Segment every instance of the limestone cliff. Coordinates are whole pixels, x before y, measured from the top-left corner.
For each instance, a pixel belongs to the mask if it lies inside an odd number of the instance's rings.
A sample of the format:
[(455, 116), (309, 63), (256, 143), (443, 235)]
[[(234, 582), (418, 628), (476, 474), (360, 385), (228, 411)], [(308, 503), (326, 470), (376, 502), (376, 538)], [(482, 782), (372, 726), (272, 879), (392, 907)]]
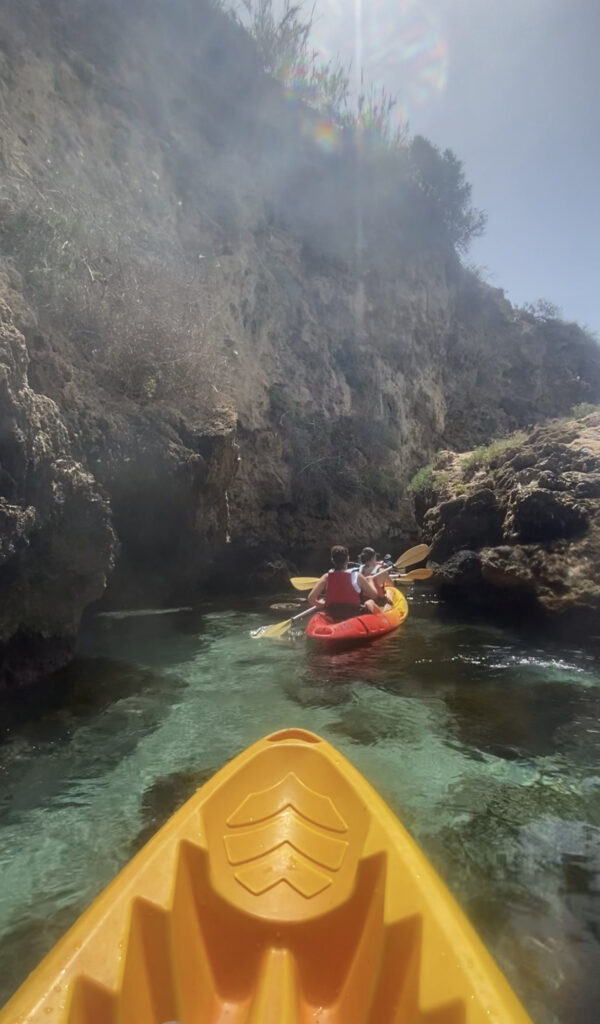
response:
[[(15, 324), (12, 313), (4, 298), (0, 298), (0, 584), (1, 588), (0, 621), (1, 678), (8, 687), (61, 663), (71, 648), (84, 606), (102, 594), (116, 550), (108, 502), (93, 477), (76, 458), (66, 425), (55, 402), (31, 389), (28, 379), (29, 361), (23, 335)], [(15, 297), (14, 303), (22, 322), (31, 316)], [(10, 297), (10, 282), (0, 279), (0, 290)]]
[[(77, 563), (78, 591), (65, 587), (63, 624), (30, 616), (30, 606), (10, 579), (27, 589), (46, 563), (16, 560), (16, 538), (29, 535), (28, 507), (43, 521), (52, 508), (44, 491), (34, 501), (22, 495), (8, 546), (2, 598), (12, 608), (2, 635), (7, 656), (19, 637), (71, 635), (83, 607), (99, 593), (115, 559), (114, 530), (119, 548), (107, 596), (112, 603), (162, 601), (195, 594), (216, 566), (248, 567), (285, 556), (301, 562), (336, 538), (358, 545), (375, 538), (394, 548), (417, 531), (404, 483), (440, 447), (468, 447), (600, 396), (600, 360), (595, 343), (575, 325), (542, 322), (511, 307), (500, 290), (488, 288), (460, 265), (434, 201), (384, 153), (367, 158), (342, 138), (323, 148), (322, 118), (287, 98), (281, 87), (261, 71), (251, 39), (208, 0), (21, 0), (0, 0), (1, 241), (4, 267), (13, 277), (2, 294), (11, 310), (30, 309), (19, 326), (28, 382), (12, 390), (13, 418), (29, 422), (36, 401), (60, 420), (63, 451), (80, 467), (82, 509), (95, 501), (105, 517), (91, 567), (83, 551)], [(12, 478), (26, 475), (29, 455), (19, 447), (14, 471), (6, 467), (2, 434), (2, 466)], [(65, 508), (53, 521), (61, 531), (79, 528)], [(70, 577), (57, 566), (51, 574), (57, 588)]]

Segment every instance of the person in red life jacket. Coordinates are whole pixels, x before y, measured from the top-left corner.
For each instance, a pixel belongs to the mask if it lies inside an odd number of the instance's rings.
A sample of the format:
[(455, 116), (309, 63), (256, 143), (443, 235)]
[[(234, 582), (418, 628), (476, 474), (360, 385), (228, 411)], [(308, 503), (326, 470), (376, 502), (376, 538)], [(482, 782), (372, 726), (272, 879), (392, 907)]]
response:
[(386, 564), (378, 561), (376, 553), (374, 549), (370, 547), (365, 547), (362, 551), (359, 558), (359, 572), (375, 586), (378, 595), (376, 600), (377, 610), (387, 609), (391, 607), (387, 599), (386, 592), (386, 587), (390, 587), (393, 585), (387, 572), (383, 573), (382, 570), (386, 568)]
[(331, 550), (331, 560), (333, 568), (322, 576), (308, 596), (309, 603), (315, 607), (324, 609), (334, 621), (340, 621), (360, 614), (366, 609), (372, 613), (378, 610), (375, 602), (378, 597), (376, 587), (357, 570), (348, 568), (349, 553), (347, 548), (337, 544)]

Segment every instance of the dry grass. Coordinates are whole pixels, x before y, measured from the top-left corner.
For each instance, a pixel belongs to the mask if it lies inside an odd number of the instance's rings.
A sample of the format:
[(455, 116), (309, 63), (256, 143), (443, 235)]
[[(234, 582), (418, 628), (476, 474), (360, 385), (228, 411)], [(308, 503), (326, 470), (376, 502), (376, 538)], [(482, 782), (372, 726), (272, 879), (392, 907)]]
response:
[(143, 239), (136, 239), (126, 219), (107, 218), (92, 199), (55, 189), (52, 195), (33, 194), (14, 178), (5, 180), (3, 194), (3, 239), (6, 250), (24, 278), (26, 293), (33, 298), (43, 320), (77, 342), (82, 352), (111, 388), (132, 398), (147, 402), (160, 399), (210, 410), (227, 398), (228, 356), (224, 343), (223, 309), (226, 300), (219, 297), (218, 274), (213, 261), (199, 261), (196, 267), (166, 237), (159, 253), (155, 236), (144, 249)]

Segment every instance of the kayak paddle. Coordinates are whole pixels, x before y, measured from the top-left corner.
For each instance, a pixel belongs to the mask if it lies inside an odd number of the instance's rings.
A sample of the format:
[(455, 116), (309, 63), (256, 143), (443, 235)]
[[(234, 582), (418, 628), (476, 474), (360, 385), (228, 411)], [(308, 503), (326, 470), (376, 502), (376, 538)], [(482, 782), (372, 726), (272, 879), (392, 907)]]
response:
[(290, 579), (290, 582), (294, 588), (300, 591), (311, 591), (318, 581), (319, 578), (315, 577), (296, 577)]
[[(312, 577), (297, 577), (295, 578), (291, 578), (290, 581), (296, 590), (311, 590), (318, 582), (320, 578)], [(372, 579), (389, 572), (391, 567), (387, 567), (367, 578)]]
[[(290, 579), (292, 586), (299, 591), (304, 591), (311, 590), (317, 583), (319, 578), (313, 577), (296, 577)], [(432, 570), (424, 568), (422, 569), (416, 569), (400, 576), (400, 580), (407, 582), (414, 580), (424, 580), (429, 578), (433, 575)], [(423, 560), (427, 555), (431, 549), (424, 545), (420, 545), (407, 552), (400, 558), (404, 558), (409, 554), (410, 560), (403, 564), (414, 564), (414, 561)], [(383, 569), (369, 577), (371, 579), (391, 571), (398, 566), (400, 559), (394, 565)], [(427, 553), (415, 559), (414, 554), (424, 549)]]
[(311, 613), (322, 609), (311, 606), (300, 613), (288, 619), (278, 623), (261, 627), (251, 632), (252, 638), (277, 638), (281, 637), (287, 633), (294, 622)]
[(425, 580), (430, 578), (433, 576), (433, 572), (430, 568), (413, 569), (406, 574), (394, 575), (390, 577), (394, 583), (399, 582), (397, 583), (409, 582), (417, 580)]
[(393, 567), (398, 569), (413, 565), (426, 559), (429, 555), (431, 551), (431, 546), (424, 544), (420, 544), (404, 552), (396, 561)]

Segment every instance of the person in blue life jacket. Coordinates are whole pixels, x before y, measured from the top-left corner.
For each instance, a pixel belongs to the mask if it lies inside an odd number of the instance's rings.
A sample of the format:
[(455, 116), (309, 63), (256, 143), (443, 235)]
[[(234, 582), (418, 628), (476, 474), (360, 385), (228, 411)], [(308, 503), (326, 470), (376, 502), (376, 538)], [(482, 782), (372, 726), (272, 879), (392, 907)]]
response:
[(386, 563), (378, 560), (375, 550), (370, 547), (365, 547), (362, 551), (359, 557), (359, 572), (370, 582), (374, 585), (377, 591), (377, 596), (376, 603), (378, 611), (383, 610), (387, 610), (391, 606), (387, 599), (386, 592), (386, 587), (390, 587), (393, 585), (388, 574), (381, 571), (386, 568)]
[(374, 583), (368, 580), (356, 569), (348, 569), (349, 552), (345, 546), (335, 545), (331, 550), (332, 569), (321, 577), (308, 596), (309, 603), (314, 607), (323, 609), (335, 621), (342, 621), (367, 611), (374, 613), (378, 611), (376, 601), (378, 594)]

